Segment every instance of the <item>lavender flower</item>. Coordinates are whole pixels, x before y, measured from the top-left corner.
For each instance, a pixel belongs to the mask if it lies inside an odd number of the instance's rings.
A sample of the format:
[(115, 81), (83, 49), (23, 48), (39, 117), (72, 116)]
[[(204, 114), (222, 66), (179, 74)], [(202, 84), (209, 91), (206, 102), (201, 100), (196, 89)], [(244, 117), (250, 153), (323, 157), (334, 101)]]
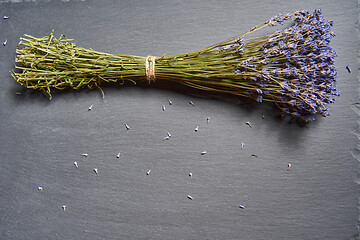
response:
[[(271, 25), (282, 22), (293, 17), (295, 24), (292, 26), (281, 31), (277, 31), (262, 41), (258, 41), (255, 47), (253, 41), (244, 42), (244, 48), (251, 47), (252, 52), (257, 46), (259, 50), (250, 57), (256, 58), (258, 62), (253, 65), (249, 58), (241, 61), (237, 66), (234, 72), (238, 75), (241, 71), (242, 76), (246, 76), (250, 72), (258, 72), (256, 80), (246, 77), (239, 77), (243, 80), (246, 80), (248, 86), (253, 86), (254, 90), (249, 95), (256, 100), (272, 101), (276, 103), (282, 111), (295, 117), (299, 117), (307, 122), (311, 121), (315, 119), (315, 115), (320, 114), (324, 116), (329, 116), (328, 108), (324, 105), (335, 102), (334, 96), (340, 95), (336, 88), (337, 74), (337, 69), (334, 65), (334, 60), (337, 55), (335, 51), (328, 45), (335, 34), (329, 30), (333, 23), (332, 21), (325, 20), (320, 9), (311, 14), (307, 11), (302, 10), (284, 16), (279, 14), (270, 19), (266, 24)], [(263, 62), (268, 61), (267, 67)]]

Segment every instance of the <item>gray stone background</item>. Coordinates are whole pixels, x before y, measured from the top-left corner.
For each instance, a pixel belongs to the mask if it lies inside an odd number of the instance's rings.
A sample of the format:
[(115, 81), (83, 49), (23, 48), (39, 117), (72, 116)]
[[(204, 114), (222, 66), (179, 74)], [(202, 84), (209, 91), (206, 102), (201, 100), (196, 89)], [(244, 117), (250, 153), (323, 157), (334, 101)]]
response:
[[(0, 1), (0, 14), (11, 16), (6, 20), (0, 19), (1, 43), (7, 38), (7, 46), (0, 46), (0, 118), (0, 239), (335, 239), (358, 239), (358, 109), (358, 1), (261, 1), (257, 0), (193, 1), (168, 0), (144, 1), (54, 1)], [(257, 24), (267, 20), (281, 11), (285, 13), (301, 9), (313, 10), (321, 8), (326, 18), (334, 21), (333, 31), (337, 34), (331, 45), (337, 52), (336, 65), (339, 69), (338, 89), (342, 94), (330, 107), (331, 117), (321, 118), (305, 126), (279, 119), (268, 104), (256, 104), (246, 107), (242, 101), (217, 99), (196, 96), (176, 87), (105, 87), (105, 99), (97, 89), (55, 94), (50, 102), (44, 94), (25, 90), (12, 79), (9, 72), (14, 66), (15, 50), (21, 36), (25, 33), (40, 37), (47, 35), (54, 29), (55, 35), (66, 34), (79, 46), (110, 53), (120, 53), (144, 56), (181, 53), (199, 49), (246, 31)], [(172, 136), (170, 140), (162, 141), (168, 130)], [(352, 72), (346, 72), (345, 65), (350, 65)], [(78, 161), (79, 169), (74, 168), (73, 161)], [(130, 126), (129, 132), (124, 128), (125, 123)], [(173, 105), (168, 105), (167, 99), (172, 99)], [(252, 125), (251, 130), (245, 123), (249, 121)], [(88, 153), (89, 157), (82, 157), (81, 153)], [(194, 173), (192, 178), (187, 177), (189, 172)], [(188, 105), (191, 99), (196, 106)], [(99, 176), (92, 171), (98, 168)], [(293, 166), (287, 171), (289, 161)], [(166, 105), (166, 111), (162, 111), (162, 105)], [(200, 131), (193, 131), (197, 125)], [(115, 157), (122, 150), (120, 158)], [(150, 176), (145, 174), (151, 168)], [(93, 104), (92, 111), (87, 108)]]

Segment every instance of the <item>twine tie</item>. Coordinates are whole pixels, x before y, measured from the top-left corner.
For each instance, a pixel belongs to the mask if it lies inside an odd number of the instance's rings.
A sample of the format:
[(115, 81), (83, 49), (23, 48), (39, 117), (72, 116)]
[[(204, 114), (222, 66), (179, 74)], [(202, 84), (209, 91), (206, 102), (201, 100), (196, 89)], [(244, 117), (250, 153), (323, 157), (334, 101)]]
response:
[(145, 70), (146, 76), (146, 78), (149, 83), (152, 81), (155, 81), (155, 63), (156, 57), (152, 56), (147, 56), (146, 60), (145, 61), (145, 66), (146, 72)]

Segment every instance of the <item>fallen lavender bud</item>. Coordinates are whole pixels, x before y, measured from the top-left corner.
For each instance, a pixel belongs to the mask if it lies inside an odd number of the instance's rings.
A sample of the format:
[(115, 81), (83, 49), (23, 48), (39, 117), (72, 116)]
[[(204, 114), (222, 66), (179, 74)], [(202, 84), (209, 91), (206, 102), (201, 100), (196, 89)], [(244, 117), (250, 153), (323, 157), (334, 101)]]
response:
[(348, 64), (346, 67), (346, 68), (349, 73), (351, 73), (351, 70)]
[(292, 167), (291, 163), (288, 163), (288, 166), (287, 171), (290, 171), (291, 165)]

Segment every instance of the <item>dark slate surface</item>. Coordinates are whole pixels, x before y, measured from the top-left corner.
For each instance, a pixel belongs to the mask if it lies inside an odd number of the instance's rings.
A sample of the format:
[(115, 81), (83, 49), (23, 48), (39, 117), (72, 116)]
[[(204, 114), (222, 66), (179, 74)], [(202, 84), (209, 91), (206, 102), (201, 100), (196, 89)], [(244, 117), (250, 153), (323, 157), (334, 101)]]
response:
[[(358, 202), (357, 150), (358, 118), (356, 111), (359, 102), (358, 87), (357, 35), (358, 9), (357, 1), (258, 1), (73, 1), (36, 1), (15, 0), (0, 2), (0, 14), (12, 16), (5, 21), (0, 19), (1, 42), (8, 38), (8, 44), (0, 49), (0, 96), (1, 100), (0, 121), (0, 239), (335, 239), (355, 239), (357, 234)], [(53, 28), (56, 35), (65, 34), (74, 39), (77, 45), (111, 53), (123, 53), (143, 56), (181, 53), (201, 48), (241, 33), (280, 12), (292, 12), (299, 9), (311, 9), (322, 8), (326, 18), (334, 20), (333, 30), (337, 35), (331, 44), (338, 53), (336, 64), (339, 69), (338, 89), (342, 94), (330, 108), (331, 117), (320, 119), (303, 127), (277, 118), (268, 104), (262, 104), (244, 108), (244, 102), (231, 99), (223, 100), (193, 96), (176, 87), (164, 88), (137, 87), (105, 88), (105, 98), (96, 90), (55, 94), (51, 101), (37, 92), (25, 91), (10, 77), (9, 72), (13, 67), (16, 47), (20, 36), (27, 33), (38, 37), (48, 35)], [(168, 130), (173, 135), (169, 141), (162, 141)], [(348, 73), (345, 68), (349, 64), (353, 73)], [(73, 161), (78, 161), (79, 169), (74, 168)], [(247, 120), (252, 123), (252, 130), (246, 124)], [(172, 99), (173, 105), (168, 105), (167, 98)], [(99, 176), (93, 172), (94, 167), (98, 169)], [(131, 128), (127, 131), (124, 126), (125, 122)], [(82, 157), (81, 153), (88, 153), (89, 157)], [(23, 92), (20, 96), (13, 94), (19, 91)], [(196, 106), (188, 105), (190, 99)], [(293, 166), (287, 171), (289, 161)], [(162, 111), (162, 105), (166, 105), (166, 111)], [(265, 111), (265, 120), (260, 116)], [(197, 125), (200, 131), (193, 131)], [(122, 150), (120, 158), (115, 157)], [(150, 176), (145, 174), (151, 168)]]

